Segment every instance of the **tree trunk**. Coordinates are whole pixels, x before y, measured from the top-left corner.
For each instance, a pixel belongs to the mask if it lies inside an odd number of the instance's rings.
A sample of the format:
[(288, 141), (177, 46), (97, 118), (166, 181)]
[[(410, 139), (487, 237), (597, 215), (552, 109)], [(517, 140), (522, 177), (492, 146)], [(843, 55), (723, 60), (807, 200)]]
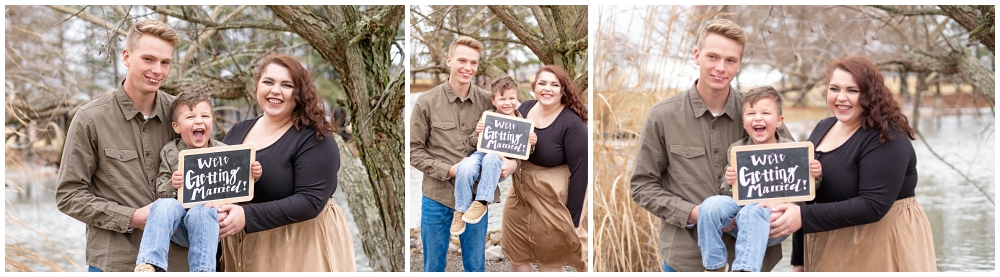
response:
[[(588, 83), (588, 77), (585, 60), (588, 45), (586, 28), (587, 22), (587, 8), (578, 9), (574, 6), (530, 6), (542, 34), (528, 28), (509, 6), (492, 6), (488, 8), (506, 27), (536, 55), (543, 64), (560, 66), (568, 73), (581, 93), (582, 100), (586, 102)], [(573, 30), (564, 30), (563, 26), (573, 26)], [(565, 22), (572, 19), (576, 21), (570, 22)]]
[(404, 73), (401, 66), (393, 68), (390, 52), (404, 14), (404, 6), (377, 6), (368, 8), (377, 10), (370, 17), (353, 6), (323, 6), (324, 13), (305, 6), (271, 6), (275, 14), (293, 30), (305, 39), (335, 68), (348, 95), (348, 109), (352, 114), (351, 119), (356, 143), (370, 183), (353, 183), (349, 197), (349, 203), (360, 231), (364, 249), (375, 271), (394, 271), (399, 272), (404, 270), (404, 173), (404, 121), (402, 111), (404, 103)]
[(984, 45), (990, 53), (995, 54), (995, 35), (993, 31), (995, 27), (995, 6), (971, 6), (949, 5), (940, 5), (939, 8), (949, 17), (954, 20), (966, 29), (970, 31), (970, 38), (976, 39)]

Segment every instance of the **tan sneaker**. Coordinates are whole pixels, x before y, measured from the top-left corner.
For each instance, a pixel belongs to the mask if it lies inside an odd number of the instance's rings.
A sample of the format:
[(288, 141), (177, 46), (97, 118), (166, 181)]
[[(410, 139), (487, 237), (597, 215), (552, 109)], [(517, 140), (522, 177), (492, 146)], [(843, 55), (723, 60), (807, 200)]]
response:
[(135, 267), (134, 272), (155, 272), (155, 267), (152, 265), (147, 263), (143, 263)]
[(461, 212), (455, 211), (453, 217), (453, 221), (451, 227), (451, 234), (456, 236), (460, 235), (465, 231), (466, 223), (463, 219), (463, 213)]
[(478, 201), (474, 201), (467, 210), (462, 218), (465, 222), (471, 224), (475, 224), (479, 223), (487, 211), (488, 207), (484, 205)]

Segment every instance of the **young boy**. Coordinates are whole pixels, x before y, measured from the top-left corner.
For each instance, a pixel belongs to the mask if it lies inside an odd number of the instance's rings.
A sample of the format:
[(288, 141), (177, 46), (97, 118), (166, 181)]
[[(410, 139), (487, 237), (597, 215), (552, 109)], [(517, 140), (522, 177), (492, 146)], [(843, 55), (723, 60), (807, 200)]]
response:
[[(200, 204), (186, 211), (176, 198), (178, 187), (172, 186), (171, 177), (177, 169), (180, 150), (225, 146), (221, 142), (211, 139), (213, 123), (213, 110), (210, 96), (202, 91), (195, 90), (180, 93), (171, 105), (170, 109), (173, 113), (172, 129), (181, 137), (165, 144), (160, 154), (162, 158), (157, 178), (156, 193), (160, 198), (153, 203), (144, 230), (136, 262), (135, 272), (167, 271), (167, 256), (170, 240), (184, 247), (189, 247), (188, 260), (190, 272), (215, 272), (219, 230), (217, 210)], [(259, 178), (262, 172), (260, 164), (255, 161), (251, 167), (251, 173), (254, 179)]]
[[(505, 179), (500, 179), (502, 163), (508, 159), (493, 153), (488, 154), (478, 151), (461, 161), (457, 169), (455, 184), (455, 211), (451, 228), (451, 235), (461, 235), (465, 230), (466, 223), (475, 224), (479, 222), (486, 213), (488, 203), (494, 199), (494, 193), (499, 183)], [(521, 117), (517, 109), (517, 83), (510, 76), (502, 76), (494, 80), (491, 85), (493, 112), (497, 112), (505, 115)], [(475, 146), (478, 139), (478, 134), (484, 130), (484, 122), (480, 121), (477, 125), (476, 132), (470, 137), (469, 142)], [(475, 202), (472, 198), (472, 186), (475, 181), (479, 181)], [(533, 131), (529, 136), (529, 144), (533, 146), (538, 138)]]
[[(703, 264), (707, 271), (724, 271), (727, 263), (727, 250), (722, 240), (723, 232), (737, 238), (735, 253), (736, 258), (732, 266), (732, 271), (741, 271), (760, 272), (766, 248), (779, 244), (788, 237), (769, 238), (770, 223), (769, 218), (771, 213), (769, 209), (757, 206), (756, 203), (741, 207), (736, 204), (732, 197), (731, 188), (736, 179), (736, 171), (727, 165), (725, 182), (721, 185), (719, 195), (710, 197), (703, 201), (698, 211), (698, 244), (701, 250)], [(744, 95), (742, 116), (743, 126), (749, 136), (737, 141), (730, 146), (753, 145), (793, 142), (790, 138), (779, 137), (775, 131), (783, 124), (782, 110), (783, 98), (775, 89), (769, 86), (765, 86), (752, 89)], [(810, 163), (810, 173), (815, 179), (822, 174), (820, 163), (813, 159)]]

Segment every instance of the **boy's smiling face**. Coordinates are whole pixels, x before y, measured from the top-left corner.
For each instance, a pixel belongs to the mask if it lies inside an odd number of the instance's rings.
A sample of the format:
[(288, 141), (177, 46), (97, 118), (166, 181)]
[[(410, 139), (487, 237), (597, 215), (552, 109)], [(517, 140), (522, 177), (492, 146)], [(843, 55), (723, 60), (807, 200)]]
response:
[(193, 107), (182, 104), (178, 105), (174, 112), (175, 120), (171, 125), (176, 133), (180, 135), (182, 140), (189, 148), (194, 149), (207, 147), (212, 131), (213, 121), (213, 112), (211, 106), (208, 102), (203, 101), (198, 103)]
[(517, 106), (517, 92), (515, 88), (511, 88), (498, 93), (494, 93), (492, 100), (494, 107), (501, 113), (505, 115), (509, 115), (513, 116), (515, 110)]
[(783, 118), (780, 114), (779, 108), (776, 101), (771, 98), (763, 98), (754, 103), (743, 103), (743, 126), (755, 144), (765, 144), (778, 142), (775, 136), (776, 129), (780, 127), (783, 123)]

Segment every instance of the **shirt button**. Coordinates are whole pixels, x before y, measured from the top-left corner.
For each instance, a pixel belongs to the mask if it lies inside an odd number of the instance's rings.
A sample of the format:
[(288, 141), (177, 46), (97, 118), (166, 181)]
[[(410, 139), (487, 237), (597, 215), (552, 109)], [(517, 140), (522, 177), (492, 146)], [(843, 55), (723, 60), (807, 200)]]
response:
[(145, 152), (145, 156), (148, 157), (149, 157), (150, 153), (149, 155), (149, 152)]
[[(718, 149), (715, 149), (714, 152), (716, 154), (718, 154), (719, 150), (718, 152)], [(148, 152), (147, 155), (148, 157)]]
[(716, 129), (716, 125), (713, 124), (711, 127), (711, 129), (714, 129), (712, 130)]
[(124, 159), (123, 155), (120, 154), (119, 158), (122, 159)]

